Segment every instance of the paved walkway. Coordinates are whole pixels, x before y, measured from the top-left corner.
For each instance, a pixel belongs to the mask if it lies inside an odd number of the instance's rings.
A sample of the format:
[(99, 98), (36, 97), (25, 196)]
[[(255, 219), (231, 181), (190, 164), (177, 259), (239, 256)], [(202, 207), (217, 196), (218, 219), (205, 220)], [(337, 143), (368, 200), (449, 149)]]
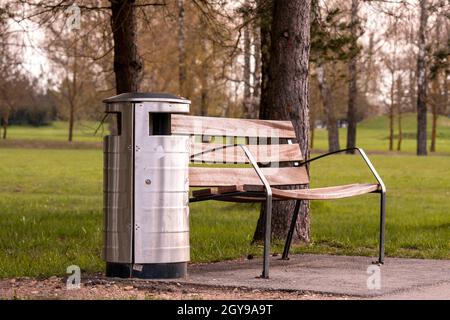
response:
[[(190, 266), (188, 270), (189, 276), (183, 280), (177, 280), (177, 282), (224, 287), (245, 287), (251, 289), (292, 291), (307, 292), (366, 298), (391, 299), (450, 299), (450, 260), (435, 260), (388, 258), (378, 271), (373, 269), (372, 258), (365, 257), (320, 255), (292, 255), (290, 261), (283, 261), (276, 257), (271, 257), (270, 279), (264, 279), (258, 278), (261, 272), (261, 259), (257, 259), (238, 261), (230, 261), (208, 264)], [(376, 278), (379, 273), (380, 278)]]

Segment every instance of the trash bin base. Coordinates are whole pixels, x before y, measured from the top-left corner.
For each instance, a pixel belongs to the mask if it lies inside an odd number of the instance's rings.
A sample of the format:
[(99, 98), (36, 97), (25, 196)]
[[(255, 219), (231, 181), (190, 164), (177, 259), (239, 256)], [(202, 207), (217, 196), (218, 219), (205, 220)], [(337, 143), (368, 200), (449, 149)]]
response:
[(132, 264), (116, 263), (106, 262), (106, 276), (109, 277), (130, 278), (153, 279), (160, 279), (181, 278), (186, 277), (187, 273), (187, 262), (171, 263), (149, 264), (143, 264), (135, 265), (134, 269)]

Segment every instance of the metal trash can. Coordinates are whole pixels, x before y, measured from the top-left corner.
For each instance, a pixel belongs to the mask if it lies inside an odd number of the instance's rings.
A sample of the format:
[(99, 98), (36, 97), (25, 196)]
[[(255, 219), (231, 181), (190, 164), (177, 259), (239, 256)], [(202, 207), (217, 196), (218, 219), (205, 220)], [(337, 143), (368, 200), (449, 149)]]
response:
[(190, 259), (189, 234), (189, 190), (188, 173), (190, 138), (186, 136), (171, 136), (171, 113), (189, 113), (190, 101), (170, 94), (160, 93), (125, 93), (103, 100), (106, 105), (106, 113), (113, 117), (117, 126), (117, 135), (109, 135), (104, 138), (104, 256), (106, 263), (106, 275), (110, 277), (165, 278), (175, 278), (187, 276), (187, 263)]

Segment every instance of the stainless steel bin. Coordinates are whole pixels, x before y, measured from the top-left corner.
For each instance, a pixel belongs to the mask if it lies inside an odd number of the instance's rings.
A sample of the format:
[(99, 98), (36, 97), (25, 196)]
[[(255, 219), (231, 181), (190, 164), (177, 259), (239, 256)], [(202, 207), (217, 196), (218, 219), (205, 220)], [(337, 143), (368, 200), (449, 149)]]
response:
[(187, 263), (190, 258), (189, 235), (188, 167), (189, 161), (189, 136), (171, 136), (171, 113), (189, 113), (190, 101), (170, 94), (154, 93), (125, 93), (103, 100), (106, 104), (106, 112), (116, 119), (116, 135), (109, 135), (104, 138), (104, 257), (106, 263), (106, 275), (110, 277), (167, 278), (185, 277), (187, 271)]

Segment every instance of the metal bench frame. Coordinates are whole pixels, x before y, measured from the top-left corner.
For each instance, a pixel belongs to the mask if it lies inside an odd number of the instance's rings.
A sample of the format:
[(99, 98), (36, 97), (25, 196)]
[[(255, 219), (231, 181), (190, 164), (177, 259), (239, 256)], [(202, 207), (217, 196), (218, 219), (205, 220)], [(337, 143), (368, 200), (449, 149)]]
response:
[[(245, 144), (231, 144), (206, 150), (190, 156), (193, 158), (199, 155), (209, 152), (213, 152), (223, 148), (240, 146), (258, 176), (264, 187), (264, 197), (266, 202), (264, 220), (264, 242), (263, 265), (262, 278), (269, 278), (269, 262), (270, 252), (271, 230), (272, 206), (273, 195), (271, 187), (254, 157)], [(362, 148), (348, 148), (324, 154), (299, 163), (295, 166), (303, 166), (325, 157), (339, 153), (356, 150), (360, 155), (377, 181), (380, 188), (373, 193), (380, 193), (380, 221), (379, 244), (379, 255), (377, 263), (384, 264), (385, 246), (385, 219), (386, 197), (386, 187), (380, 176)], [(281, 259), (288, 260), (289, 252), (291, 245), (295, 227), (300, 209), (301, 200), (296, 200), (296, 203)], [(227, 198), (242, 195), (248, 195), (256, 197), (261, 197), (261, 193), (255, 192), (235, 192), (223, 194), (213, 195), (201, 198), (190, 198), (189, 202), (196, 202), (210, 200), (218, 200), (221, 198)]]

